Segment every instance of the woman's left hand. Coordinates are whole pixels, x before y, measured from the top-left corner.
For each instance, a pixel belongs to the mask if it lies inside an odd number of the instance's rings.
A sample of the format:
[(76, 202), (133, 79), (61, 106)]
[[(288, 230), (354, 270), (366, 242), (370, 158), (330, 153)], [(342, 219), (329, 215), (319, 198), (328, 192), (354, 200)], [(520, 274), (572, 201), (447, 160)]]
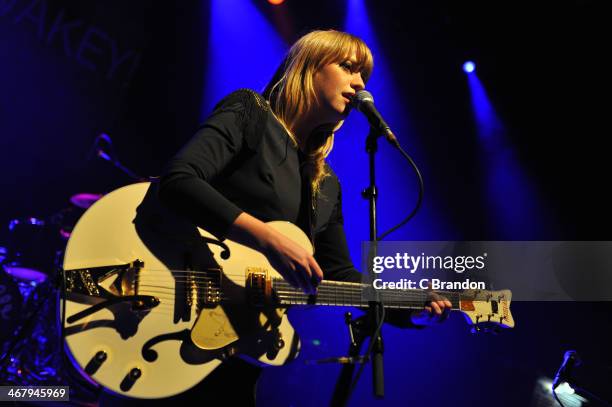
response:
[(429, 302), (424, 306), (423, 310), (413, 312), (410, 317), (413, 324), (418, 325), (424, 325), (426, 326), (444, 322), (448, 317), (452, 308), (452, 305), (448, 299), (432, 291), (429, 294)]

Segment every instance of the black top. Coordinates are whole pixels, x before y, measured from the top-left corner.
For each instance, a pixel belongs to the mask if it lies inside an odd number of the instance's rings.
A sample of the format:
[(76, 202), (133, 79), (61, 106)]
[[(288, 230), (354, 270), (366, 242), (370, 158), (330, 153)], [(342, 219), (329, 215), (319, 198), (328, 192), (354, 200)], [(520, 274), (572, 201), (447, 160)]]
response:
[(224, 98), (186, 146), (167, 164), (160, 181), (160, 198), (167, 205), (219, 239), (224, 239), (229, 228), (238, 216), (243, 211), (265, 222), (276, 220), (288, 221), (296, 224), (314, 239), (315, 258), (324, 272), (326, 279), (361, 282), (361, 274), (354, 267), (350, 258), (343, 226), (340, 185), (337, 177), (330, 168), (331, 175), (324, 180), (314, 206), (316, 210), (308, 215), (310, 198), (303, 186), (301, 167), (303, 160), (301, 152), (295, 147), (285, 129), (275, 117), (264, 98), (251, 90), (239, 90)]
[[(265, 99), (254, 91), (243, 89), (226, 96), (216, 107), (214, 111), (184, 148), (166, 165), (160, 181), (159, 194), (160, 200), (177, 213), (187, 217), (191, 222), (215, 235), (219, 239), (223, 239), (238, 215), (243, 211), (265, 222), (277, 220), (288, 221), (298, 225), (314, 242), (314, 257), (323, 270), (325, 279), (358, 282), (362, 281), (360, 272), (356, 270), (350, 258), (343, 225), (340, 184), (335, 173), (328, 167), (331, 175), (323, 181), (311, 212), (309, 188), (304, 185), (301, 171), (302, 153), (293, 144), (287, 132), (274, 115)], [(406, 310), (387, 311), (386, 321), (402, 327), (414, 327)]]

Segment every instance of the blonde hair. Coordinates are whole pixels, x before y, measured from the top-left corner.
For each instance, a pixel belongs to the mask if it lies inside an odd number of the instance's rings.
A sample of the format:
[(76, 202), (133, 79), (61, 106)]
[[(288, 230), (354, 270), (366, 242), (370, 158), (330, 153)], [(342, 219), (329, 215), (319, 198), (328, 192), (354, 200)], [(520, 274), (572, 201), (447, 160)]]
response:
[[(328, 64), (342, 62), (348, 58), (354, 53), (357, 60), (353, 66), (353, 70), (361, 72), (364, 83), (369, 79), (373, 66), (373, 58), (371, 52), (363, 40), (353, 35), (343, 32), (332, 30), (317, 30), (309, 33), (300, 38), (289, 50), (283, 62), (264, 91), (264, 96), (269, 102), (273, 112), (285, 127), (292, 130), (299, 117), (311, 108), (317, 97), (314, 90), (313, 82), (314, 74)], [(306, 170), (310, 180), (313, 193), (313, 197), (317, 195), (322, 181), (329, 173), (325, 166), (325, 158), (330, 153), (333, 146), (333, 130), (320, 131), (309, 136), (304, 152), (307, 157)], [(293, 131), (288, 132), (296, 146), (300, 140), (296, 140)]]

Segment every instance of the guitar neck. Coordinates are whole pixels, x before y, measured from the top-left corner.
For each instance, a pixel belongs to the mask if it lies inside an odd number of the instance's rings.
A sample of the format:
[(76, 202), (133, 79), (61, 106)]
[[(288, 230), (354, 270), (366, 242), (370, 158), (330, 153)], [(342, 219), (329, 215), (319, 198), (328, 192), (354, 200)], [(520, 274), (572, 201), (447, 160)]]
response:
[[(280, 306), (302, 305), (344, 306), (368, 307), (370, 299), (375, 296), (369, 293), (373, 290), (371, 285), (360, 283), (336, 281), (322, 281), (318, 287), (316, 295), (309, 295), (295, 288), (283, 279), (272, 279), (272, 285), (276, 301)], [(422, 309), (428, 299), (429, 293), (425, 290), (407, 289), (405, 290), (378, 290), (377, 292), (386, 309)], [(436, 291), (436, 293), (445, 297), (451, 302), (453, 310), (461, 310), (461, 293)]]

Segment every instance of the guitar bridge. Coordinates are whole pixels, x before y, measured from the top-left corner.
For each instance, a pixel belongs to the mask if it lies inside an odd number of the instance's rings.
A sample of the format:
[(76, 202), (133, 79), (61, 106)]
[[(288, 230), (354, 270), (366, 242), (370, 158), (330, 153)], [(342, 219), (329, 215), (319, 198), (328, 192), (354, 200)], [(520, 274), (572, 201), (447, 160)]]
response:
[(192, 297), (191, 302), (195, 302), (196, 307), (198, 311), (204, 308), (213, 308), (220, 304), (221, 300), (221, 283), (222, 273), (220, 269), (209, 269), (204, 282), (199, 283), (192, 277), (188, 282), (190, 285), (190, 290)]

